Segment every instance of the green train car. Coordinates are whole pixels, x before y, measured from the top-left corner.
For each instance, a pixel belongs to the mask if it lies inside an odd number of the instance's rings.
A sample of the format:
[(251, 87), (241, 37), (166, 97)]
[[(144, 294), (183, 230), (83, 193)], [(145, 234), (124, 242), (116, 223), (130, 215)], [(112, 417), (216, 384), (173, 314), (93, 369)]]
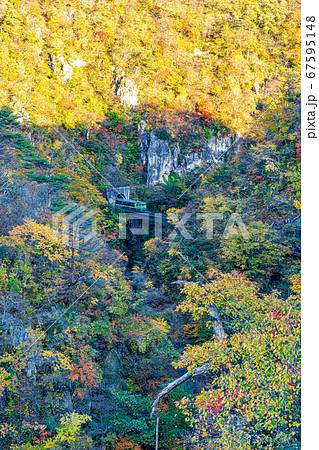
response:
[(147, 203), (138, 201), (122, 199), (117, 199), (115, 204), (116, 206), (128, 208), (133, 210), (142, 211), (146, 211), (147, 207)]

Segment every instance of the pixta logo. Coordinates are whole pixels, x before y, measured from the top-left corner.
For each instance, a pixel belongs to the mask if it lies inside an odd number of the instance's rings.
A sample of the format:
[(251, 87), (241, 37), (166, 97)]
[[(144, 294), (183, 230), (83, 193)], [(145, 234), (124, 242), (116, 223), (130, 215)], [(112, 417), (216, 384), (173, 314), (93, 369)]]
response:
[(224, 240), (236, 235), (240, 235), (245, 239), (249, 239), (250, 235), (240, 215), (236, 213), (231, 214), (227, 219), (222, 213), (203, 213), (194, 215), (193, 213), (186, 213), (180, 216), (174, 213), (165, 214), (157, 213), (119, 213), (119, 239), (127, 239), (127, 229), (134, 235), (149, 235), (152, 227), (155, 238), (163, 239), (163, 230), (169, 222), (175, 228), (168, 236), (168, 240), (174, 240), (178, 234), (188, 240), (195, 239), (186, 227), (187, 222), (191, 219), (201, 222), (201, 228), (204, 232), (206, 239), (211, 241), (214, 237), (214, 225), (217, 220), (226, 220), (222, 237)]
[(52, 217), (52, 232), (53, 239), (65, 245), (70, 246), (78, 250), (81, 242), (82, 246), (96, 236), (97, 230), (96, 220), (91, 220), (97, 213), (97, 211), (91, 210), (88, 211), (85, 207), (74, 203), (71, 203), (66, 206), (57, 212)]

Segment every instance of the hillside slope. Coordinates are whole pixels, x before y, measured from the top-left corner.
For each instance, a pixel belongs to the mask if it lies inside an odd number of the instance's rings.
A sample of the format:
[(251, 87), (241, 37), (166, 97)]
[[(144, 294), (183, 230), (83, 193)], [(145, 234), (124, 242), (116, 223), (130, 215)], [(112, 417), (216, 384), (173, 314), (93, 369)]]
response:
[[(275, 0), (252, 1), (142, 0), (126, 1), (4, 1), (0, 4), (0, 314), (0, 447), (4, 449), (121, 449), (150, 450), (156, 446), (156, 418), (150, 416), (153, 401), (164, 386), (188, 371), (189, 380), (167, 394), (158, 405), (160, 450), (195, 449), (300, 449), (300, 116), (299, 3)], [(123, 238), (123, 211), (106, 202), (107, 187), (130, 186), (131, 199), (146, 202), (150, 216), (149, 229), (142, 234), (128, 223)], [(163, 229), (155, 228), (154, 214), (163, 214)], [(193, 369), (207, 364), (207, 372), (192, 378)]]

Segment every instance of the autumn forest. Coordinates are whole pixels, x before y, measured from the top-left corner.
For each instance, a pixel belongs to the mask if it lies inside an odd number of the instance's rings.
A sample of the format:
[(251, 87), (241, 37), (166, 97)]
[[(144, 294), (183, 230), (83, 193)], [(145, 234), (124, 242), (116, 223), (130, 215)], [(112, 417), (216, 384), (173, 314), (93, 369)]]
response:
[[(300, 186), (300, 2), (292, 0), (2, 0), (0, 8), (0, 449), (43, 450), (47, 449), (146, 450), (300, 450), (300, 233), (301, 211)], [(310, 33), (314, 24), (311, 16), (305, 18)]]

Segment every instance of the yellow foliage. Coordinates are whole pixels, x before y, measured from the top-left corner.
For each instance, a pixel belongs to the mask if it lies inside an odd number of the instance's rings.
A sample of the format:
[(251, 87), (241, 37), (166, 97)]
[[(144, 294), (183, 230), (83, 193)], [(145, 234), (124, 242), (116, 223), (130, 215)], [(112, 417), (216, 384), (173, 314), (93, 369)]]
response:
[(73, 368), (73, 364), (70, 358), (66, 355), (60, 352), (56, 351), (55, 352), (48, 350), (44, 350), (42, 353), (43, 358), (48, 360), (51, 362), (55, 362), (55, 370), (70, 370)]
[(132, 442), (131, 442), (125, 438), (121, 438), (116, 444), (114, 448), (116, 450), (142, 450), (141, 446)]
[[(200, 438), (207, 438), (215, 433), (220, 437), (210, 441), (213, 448), (234, 448), (242, 450), (250, 449), (248, 435), (243, 425), (254, 423), (254, 428), (263, 431), (263, 440), (268, 442), (269, 446), (280, 437), (281, 441), (291, 442), (299, 426), (300, 360), (300, 277), (296, 276), (291, 277), (293, 295), (287, 299), (279, 298), (277, 291), (269, 295), (259, 293), (255, 285), (238, 274), (224, 274), (213, 270), (211, 282), (203, 286), (192, 283), (186, 284), (183, 290), (187, 297), (177, 309), (191, 313), (194, 319), (211, 316), (211, 307), (215, 305), (228, 321), (228, 327), (232, 327), (232, 334), (222, 341), (211, 340), (201, 345), (196, 345), (187, 347), (179, 362), (174, 364), (175, 367), (188, 367), (189, 371), (204, 364), (209, 364), (210, 369), (219, 375), (196, 396), (195, 403), (197, 411), (196, 418), (193, 423)], [(190, 406), (185, 399), (177, 404), (189, 418)], [(229, 423), (229, 417), (236, 415), (238, 422)]]
[[(22, 242), (30, 245), (51, 261), (55, 261), (61, 263), (65, 261), (72, 256), (72, 251), (53, 238), (52, 228), (47, 225), (40, 224), (30, 219), (27, 219), (24, 225), (19, 226), (10, 231), (10, 236), (15, 239), (17, 243)], [(74, 252), (77, 256), (77, 251)]]
[(60, 422), (60, 426), (58, 427), (56, 436), (52, 439), (47, 440), (44, 444), (43, 449), (50, 449), (56, 448), (56, 445), (62, 444), (66, 445), (69, 444), (73, 444), (76, 442), (79, 435), (82, 424), (92, 420), (91, 417), (85, 414), (79, 414), (75, 412), (65, 414), (65, 415), (61, 417)]
[[(121, 67), (129, 79), (139, 87), (138, 98), (142, 108), (151, 110), (155, 117), (160, 109), (170, 108), (176, 111), (195, 112), (198, 105), (206, 105), (204, 109), (233, 130), (243, 130), (252, 120), (251, 114), (260, 98), (272, 98), (274, 91), (252, 93), (252, 88), (257, 80), (261, 86), (265, 79), (276, 81), (275, 93), (280, 92), (280, 87), (291, 74), (300, 70), (299, 39), (300, 8), (298, 0), (291, 3), (265, 0), (251, 4), (246, 1), (188, 2), (181, 0), (172, 2), (132, 1), (129, 8), (124, 2), (73, 2), (73, 19), (69, 8), (49, 0), (26, 2), (18, 7), (15, 0), (2, 2), (0, 16), (2, 23), (0, 33), (2, 48), (0, 59), (0, 104), (12, 103), (18, 112), (25, 110), (37, 124), (49, 125), (53, 123), (74, 127), (78, 123), (91, 125), (99, 121), (117, 99), (114, 93), (114, 72)], [(29, 89), (33, 82), (38, 89)]]
[(150, 324), (155, 333), (163, 334), (163, 335), (168, 333), (170, 329), (170, 326), (168, 325), (166, 320), (162, 318), (158, 318), (154, 319), (150, 318), (149, 321)]
[[(59, 171), (59, 175), (65, 175), (69, 180), (70, 195), (70, 199), (83, 204), (91, 208), (95, 208), (101, 205), (106, 205), (106, 200), (105, 198), (94, 185), (91, 184), (88, 179), (89, 173), (88, 169), (84, 170), (82, 165), (81, 169), (70, 168), (66, 168)], [(92, 163), (92, 167), (94, 167), (94, 163)]]
[(295, 209), (301, 210), (301, 202), (298, 200), (294, 200), (294, 206), (297, 208)]

